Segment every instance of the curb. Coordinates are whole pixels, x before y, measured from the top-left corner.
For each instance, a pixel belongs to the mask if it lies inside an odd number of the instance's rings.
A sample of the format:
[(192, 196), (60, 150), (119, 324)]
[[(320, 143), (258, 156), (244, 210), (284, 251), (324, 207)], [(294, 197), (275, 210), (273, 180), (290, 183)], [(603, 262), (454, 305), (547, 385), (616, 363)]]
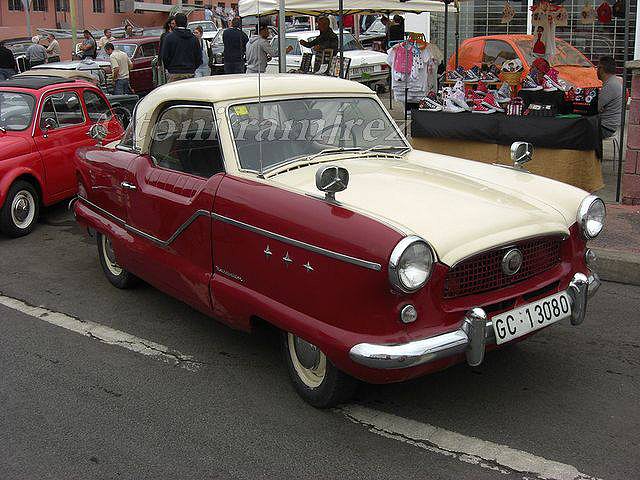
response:
[(597, 257), (593, 265), (593, 269), (599, 276), (603, 280), (640, 286), (640, 255), (632, 253), (600, 248), (591, 248), (596, 253)]

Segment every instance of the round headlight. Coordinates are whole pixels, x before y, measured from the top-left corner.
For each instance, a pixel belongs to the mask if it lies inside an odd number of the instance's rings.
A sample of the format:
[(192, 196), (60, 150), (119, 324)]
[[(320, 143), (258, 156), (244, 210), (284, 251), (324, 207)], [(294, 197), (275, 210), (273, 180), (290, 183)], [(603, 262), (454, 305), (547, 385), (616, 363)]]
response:
[(606, 214), (606, 208), (604, 202), (598, 197), (590, 195), (581, 202), (578, 212), (577, 220), (580, 225), (583, 234), (586, 239), (592, 239), (599, 235), (604, 227)]
[(412, 293), (424, 286), (430, 277), (434, 261), (434, 255), (430, 246), (422, 238), (415, 236), (410, 236), (401, 240), (394, 249), (391, 255), (389, 263), (389, 278), (390, 282), (395, 289), (405, 293)]

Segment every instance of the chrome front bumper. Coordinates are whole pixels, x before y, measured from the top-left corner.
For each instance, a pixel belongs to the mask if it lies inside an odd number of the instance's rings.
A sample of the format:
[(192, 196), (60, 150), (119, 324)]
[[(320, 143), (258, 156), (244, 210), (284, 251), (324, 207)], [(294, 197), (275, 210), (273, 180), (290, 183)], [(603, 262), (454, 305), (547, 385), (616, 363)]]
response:
[[(431, 362), (458, 354), (465, 353), (468, 365), (476, 366), (482, 363), (484, 356), (486, 345), (495, 343), (495, 337), (492, 323), (482, 308), (472, 308), (464, 317), (459, 329), (451, 332), (403, 344), (389, 345), (362, 343), (353, 346), (350, 351), (350, 358), (355, 362), (375, 369), (398, 369), (411, 367)], [(585, 318), (587, 300), (595, 294), (600, 285), (600, 280), (595, 273), (586, 274), (576, 273), (570, 283), (567, 292), (572, 302), (572, 314), (570, 320), (573, 325), (580, 325)]]

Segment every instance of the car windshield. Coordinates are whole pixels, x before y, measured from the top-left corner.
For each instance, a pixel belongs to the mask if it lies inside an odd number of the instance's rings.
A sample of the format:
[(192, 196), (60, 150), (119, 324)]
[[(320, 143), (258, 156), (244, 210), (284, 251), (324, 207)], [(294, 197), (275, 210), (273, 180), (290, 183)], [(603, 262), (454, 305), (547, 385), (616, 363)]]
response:
[[(578, 50), (566, 42), (558, 39), (556, 39), (556, 45), (557, 53), (548, 60), (551, 66), (568, 66), (591, 67), (593, 66)], [(532, 42), (529, 40), (519, 40), (517, 42), (518, 48), (522, 51), (526, 58), (527, 63), (531, 66), (536, 59), (533, 55), (532, 50)]]
[(241, 168), (249, 171), (262, 172), (311, 156), (319, 154), (326, 150), (355, 150), (378, 149), (398, 154), (409, 147), (379, 103), (371, 98), (305, 98), (298, 99), (242, 104), (231, 106), (228, 111)]
[(19, 93), (7, 92), (0, 92), (0, 131), (18, 131), (26, 129), (31, 123), (35, 105), (35, 99), (31, 95)]
[(188, 24), (188, 28), (192, 31), (194, 31), (197, 26), (200, 26), (203, 30), (203, 32), (213, 32), (217, 31), (217, 29), (214, 24), (213, 22), (198, 22), (196, 23), (192, 23)]

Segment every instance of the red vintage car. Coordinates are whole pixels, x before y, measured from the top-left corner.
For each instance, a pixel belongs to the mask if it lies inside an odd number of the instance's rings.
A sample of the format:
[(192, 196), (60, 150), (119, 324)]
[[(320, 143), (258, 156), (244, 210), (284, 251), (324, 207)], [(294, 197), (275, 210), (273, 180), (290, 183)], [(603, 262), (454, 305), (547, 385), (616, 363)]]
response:
[[(124, 51), (131, 60), (133, 67), (130, 73), (130, 84), (133, 92), (139, 95), (143, 95), (149, 92), (155, 88), (152, 63), (154, 59), (158, 54), (160, 41), (159, 37), (133, 37), (131, 38), (114, 40), (112, 43), (116, 49)], [(107, 54), (101, 51), (96, 59), (100, 60), (108, 60)]]
[(78, 222), (96, 234), (98, 254), (105, 276), (118, 288), (132, 287), (138, 277), (232, 327), (250, 331), (256, 321), (265, 321), (281, 330), (284, 355), (295, 390), (309, 403), (323, 408), (349, 398), (359, 380), (376, 383), (403, 381), (465, 361), (474, 366), (482, 362), (485, 351), (520, 340), (561, 320), (578, 326), (585, 317), (587, 298), (598, 290), (599, 280), (589, 267), (593, 257), (585, 244), (603, 229), (605, 213), (603, 201), (577, 188), (528, 173), (522, 165), (531, 158), (531, 145), (518, 143), (513, 146), (514, 166), (508, 168), (413, 150), (373, 91), (359, 83), (327, 77), (287, 74), (279, 75), (231, 75), (175, 82), (158, 88), (140, 101), (121, 143), (79, 150), (77, 159), (78, 197), (72, 207)]
[(40, 207), (53, 204), (77, 194), (77, 183), (74, 168), (74, 155), (77, 148), (95, 144), (95, 140), (87, 135), (93, 125), (100, 124), (106, 127), (106, 141), (118, 140), (124, 132), (118, 120), (113, 115), (110, 106), (102, 91), (89, 82), (51, 76), (23, 76), (0, 82), (0, 230), (5, 234), (16, 237), (28, 234), (34, 227), (37, 221)]

